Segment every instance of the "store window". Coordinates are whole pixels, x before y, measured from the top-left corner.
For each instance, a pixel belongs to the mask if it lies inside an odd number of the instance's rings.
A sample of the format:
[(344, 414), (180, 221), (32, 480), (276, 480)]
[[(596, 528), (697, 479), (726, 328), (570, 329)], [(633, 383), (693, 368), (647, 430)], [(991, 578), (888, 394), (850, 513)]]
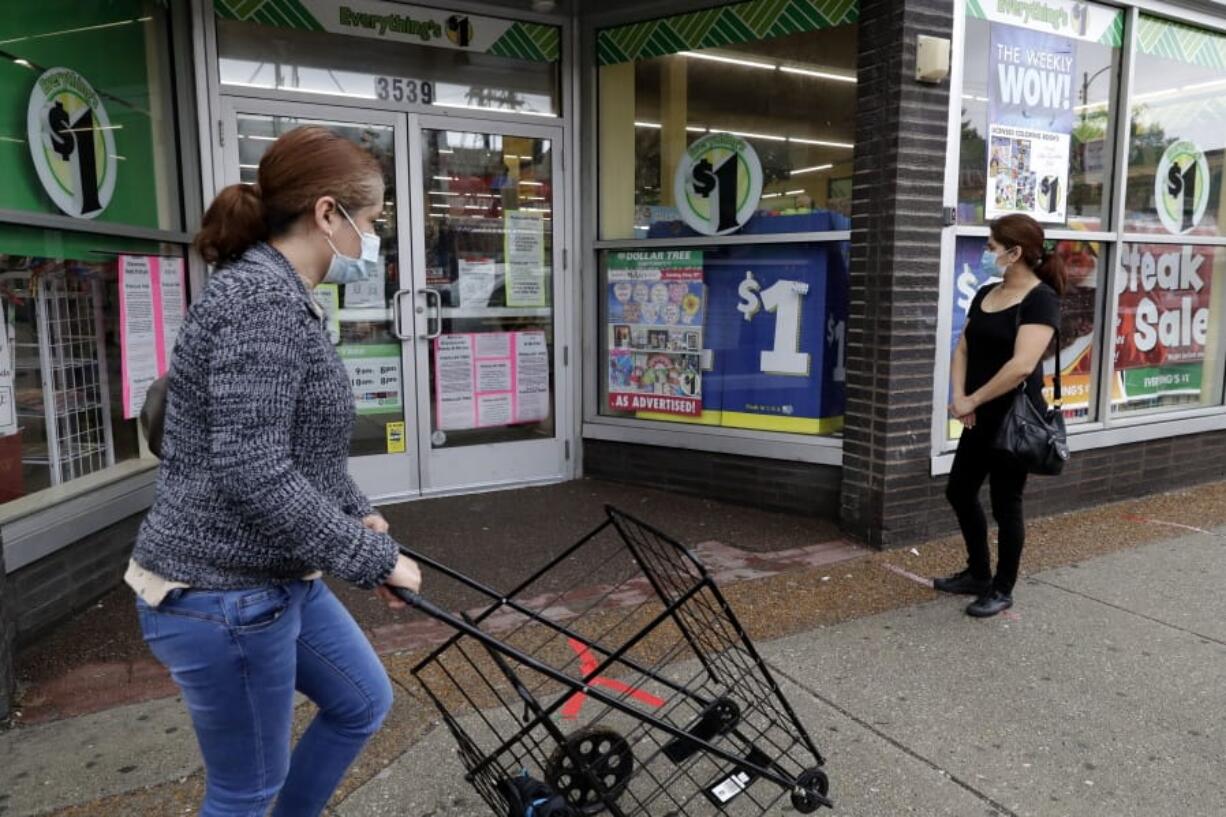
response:
[(176, 144), (174, 74), (170, 63), (167, 4), (150, 0), (111, 0), (105, 3), (81, 3), (68, 0), (49, 0), (37, 4), (5, 3), (0, 8), (0, 164), (5, 170), (0, 190), (0, 209), (57, 214), (104, 224), (120, 224), (167, 230), (181, 230), (183, 222), (179, 186), (180, 160)]
[[(1098, 374), (1096, 348), (1096, 337), (1103, 305), (1101, 282), (1106, 281), (1106, 243), (1069, 239), (1051, 242), (1050, 249), (1062, 258), (1068, 278), (1068, 287), (1062, 300), (1059, 348), (1059, 363), (1062, 374), (1062, 398), (1066, 422), (1071, 426), (1092, 421), (1097, 416), (1096, 403)], [(986, 238), (982, 236), (961, 236), (956, 241), (952, 328), (948, 352), (951, 358), (965, 327), (969, 308), (978, 290), (987, 284), (1000, 282), (999, 274), (990, 255), (985, 255)], [(1054, 374), (1057, 363), (1055, 343), (1044, 355), (1044, 396), (1050, 403), (1054, 398)], [(949, 417), (947, 426), (949, 440), (959, 439), (962, 429), (958, 420)], [(952, 398), (952, 383), (947, 391), (947, 400)]]
[(373, 105), (396, 108), (427, 106), (486, 109), (552, 116), (560, 113), (560, 31), (559, 27), (380, 2), (365, 2), (359, 12), (344, 6), (334, 7), (330, 16), (315, 16), (301, 5), (293, 17), (274, 14), (263, 4), (220, 3), (216, 3), (221, 84), (235, 90), (246, 88), (276, 89), (368, 100)]
[[(754, 1), (598, 31), (599, 250), (601, 315), (599, 412), (606, 416), (708, 427), (812, 435), (839, 434), (844, 410), (850, 214), (856, 87), (856, 4), (815, 1), (812, 16), (799, 16), (779, 3)], [(662, 246), (657, 239), (685, 240)]]
[(958, 184), (958, 224), (977, 225), (1009, 212), (1026, 212), (1045, 224), (1095, 231), (1105, 229), (1111, 200), (1114, 124), (1120, 77), (1124, 14), (1121, 10), (1090, 3), (1059, 2), (1051, 21), (1027, 14), (1024, 4), (970, 3), (967, 10), (961, 107), (962, 112)]
[[(0, 226), (0, 504), (78, 479), (141, 457), (136, 416), (140, 404), (135, 388), (153, 378), (141, 376), (141, 371), (156, 366), (157, 342), (149, 343), (150, 361), (142, 358), (138, 344), (142, 315), (149, 315), (148, 328), (153, 331), (152, 313), (132, 298), (132, 284), (145, 291), (135, 273), (159, 270), (165, 304), (177, 299), (181, 309), (187, 307), (180, 247), (52, 230)], [(127, 320), (121, 320), (121, 268), (128, 285)]]
[(141, 442), (136, 418), (147, 385), (164, 371), (189, 299), (183, 246), (131, 238), (131, 227), (141, 228), (154, 237), (184, 229), (180, 153), (168, 4), (151, 0), (118, 0), (88, 4), (50, 0), (39, 4), (4, 4), (0, 11), (0, 111), (0, 209), (63, 217), (63, 229), (45, 229), (0, 222), (0, 505), (30, 496), (35, 510), (42, 490), (153, 464)]
[[(755, 234), (844, 230), (850, 213), (856, 82), (856, 4), (818, 1), (828, 15), (800, 23), (784, 19), (788, 10), (775, 3), (753, 2), (598, 32), (599, 70), (600, 239), (693, 237), (700, 234), (687, 223), (686, 202), (678, 199), (677, 168), (688, 148), (713, 134), (732, 134), (752, 146), (760, 165), (760, 198), (739, 234)], [(758, 39), (752, 31), (795, 32)], [(768, 26), (771, 14), (782, 18)]]
[(1226, 291), (1226, 246), (1215, 245), (1226, 233), (1226, 208), (1223, 204), (1223, 168), (1226, 163), (1226, 107), (1221, 103), (1226, 86), (1226, 35), (1142, 15), (1138, 22), (1135, 78), (1131, 95), (1129, 161), (1124, 220), (1125, 239), (1117, 268), (1118, 307), (1111, 407), (1115, 416), (1221, 404), (1223, 363), (1221, 325)]

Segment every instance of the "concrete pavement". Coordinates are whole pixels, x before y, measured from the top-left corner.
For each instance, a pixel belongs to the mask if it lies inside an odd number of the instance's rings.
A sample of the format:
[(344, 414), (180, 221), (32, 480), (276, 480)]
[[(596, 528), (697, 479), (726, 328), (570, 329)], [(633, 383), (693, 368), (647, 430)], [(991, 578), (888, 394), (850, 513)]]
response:
[[(838, 814), (848, 817), (923, 815), (1037, 817), (1215, 817), (1226, 813), (1226, 791), (1220, 783), (1226, 748), (1226, 598), (1214, 587), (1226, 573), (1226, 537), (1216, 534), (1190, 536), (1038, 574), (1017, 587), (1018, 606), (1008, 615), (982, 622), (964, 616), (962, 599), (945, 598), (759, 645), (766, 659), (785, 680), (787, 694), (826, 755)], [(338, 806), (341, 817), (467, 817), (484, 813), (474, 794), (456, 783), (463, 772), (449, 734), (438, 729)]]
[[(1033, 574), (1018, 585), (1016, 609), (994, 620), (971, 620), (962, 613), (965, 599), (945, 597), (757, 644), (784, 681), (789, 696), (827, 757), (838, 814), (859, 817), (922, 815), (1038, 817), (1216, 817), (1226, 813), (1226, 790), (1220, 785), (1226, 742), (1226, 601), (1217, 586), (1226, 575), (1226, 528), (1217, 528)], [(0, 734), (0, 815), (47, 814), (53, 807), (158, 783), (171, 785), (196, 767), (187, 719), (171, 698)], [(476, 794), (464, 783), (450, 734), (430, 729), (333, 808), (341, 817), (475, 817), (487, 813)], [(72, 814), (131, 814), (119, 804)], [(193, 813), (181, 808), (140, 813)]]

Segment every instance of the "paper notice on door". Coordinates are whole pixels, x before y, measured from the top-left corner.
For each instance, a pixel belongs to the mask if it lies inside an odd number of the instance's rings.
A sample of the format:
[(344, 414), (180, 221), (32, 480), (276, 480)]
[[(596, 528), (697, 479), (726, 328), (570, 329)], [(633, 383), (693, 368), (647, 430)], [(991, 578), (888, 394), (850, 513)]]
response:
[(461, 308), (483, 308), (488, 307), (496, 285), (496, 264), (493, 258), (483, 258), (479, 259), (458, 259), (458, 271)]
[(19, 432), (15, 410), (14, 379), (14, 363), (12, 339), (9, 334), (10, 323), (7, 319), (8, 306), (0, 300), (0, 436), (9, 436)]
[(513, 333), (488, 333), (445, 335), (435, 341), (437, 430), (449, 430), (491, 427), (539, 421), (548, 417), (551, 410), (549, 353), (544, 331)]
[(347, 344), (340, 346), (337, 350), (349, 376), (356, 413), (363, 416), (374, 415), (400, 414), (403, 406), (401, 367), (401, 347), (396, 344)]
[(159, 375), (158, 350), (161, 340), (155, 315), (155, 275), (156, 259), (144, 256), (120, 256), (118, 274), (122, 388), (122, 397), (125, 420), (139, 416), (149, 386)]
[(345, 308), (376, 307), (386, 307), (384, 275), (376, 275), (367, 280), (346, 284), (344, 286)]
[(510, 393), (482, 395), (478, 397), (478, 423), (479, 427), (503, 426), (509, 424), (512, 418), (512, 397)]
[(544, 223), (542, 213), (526, 211), (506, 211), (504, 215), (505, 222), (505, 278), (506, 306), (511, 307), (537, 307), (546, 306), (544, 250)]
[(478, 360), (477, 365), (477, 392), (507, 392), (511, 391), (512, 375), (512, 362), (508, 359), (503, 360)]
[(473, 336), (468, 334), (451, 334), (438, 337), (434, 344), (436, 405), (436, 427), (441, 430), (457, 430), (473, 428), (476, 420), (474, 378)]
[(516, 422), (532, 422), (546, 419), (550, 412), (549, 354), (544, 332), (523, 332), (516, 334), (515, 368), (516, 372)]
[(168, 370), (177, 338), (186, 316), (186, 289), (183, 260), (179, 258), (159, 258), (154, 260), (159, 268), (161, 329), (162, 349), (165, 359), (159, 361), (159, 370), (164, 371)]

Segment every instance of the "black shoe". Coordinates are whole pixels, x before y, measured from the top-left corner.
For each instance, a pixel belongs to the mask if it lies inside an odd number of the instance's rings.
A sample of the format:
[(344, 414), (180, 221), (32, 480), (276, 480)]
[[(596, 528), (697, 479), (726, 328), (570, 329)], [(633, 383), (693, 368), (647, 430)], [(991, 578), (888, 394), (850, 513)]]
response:
[(946, 577), (933, 579), (933, 585), (935, 590), (948, 593), (981, 596), (987, 593), (990, 589), (990, 579), (976, 579), (968, 568), (956, 574)]
[(985, 618), (994, 616), (1012, 607), (1013, 603), (1011, 596), (998, 590), (993, 589), (969, 605), (966, 610), (968, 615), (978, 618)]

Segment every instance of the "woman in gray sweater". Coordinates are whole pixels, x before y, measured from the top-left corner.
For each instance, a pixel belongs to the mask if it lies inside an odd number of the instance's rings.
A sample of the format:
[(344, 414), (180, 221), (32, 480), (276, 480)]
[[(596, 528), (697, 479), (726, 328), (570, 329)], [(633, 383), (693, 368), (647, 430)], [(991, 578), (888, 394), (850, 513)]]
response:
[[(367, 740), (378, 730), (393, 701), (390, 682), (365, 635), (319, 577), (324, 573), (378, 591), (392, 606), (402, 606), (387, 586), (419, 590), (420, 573), (387, 533), (387, 524), (353, 483), (346, 470), (354, 407), (347, 373), (329, 339), (324, 318), (310, 291), (324, 280), (342, 283), (363, 279), (377, 270), (379, 240), (372, 227), (383, 206), (384, 184), (379, 164), (367, 151), (324, 128), (308, 126), (284, 135), (267, 151), (259, 166), (258, 184), (224, 188), (209, 208), (194, 246), (217, 268), (181, 330), (169, 373), (162, 463), (155, 502), (140, 531), (127, 578), (135, 590), (143, 637), (183, 691), (204, 759), (207, 781), (202, 817), (263, 817), (275, 799), (277, 817), (318, 815)], [(294, 690), (313, 699), (320, 711), (290, 757)]]

